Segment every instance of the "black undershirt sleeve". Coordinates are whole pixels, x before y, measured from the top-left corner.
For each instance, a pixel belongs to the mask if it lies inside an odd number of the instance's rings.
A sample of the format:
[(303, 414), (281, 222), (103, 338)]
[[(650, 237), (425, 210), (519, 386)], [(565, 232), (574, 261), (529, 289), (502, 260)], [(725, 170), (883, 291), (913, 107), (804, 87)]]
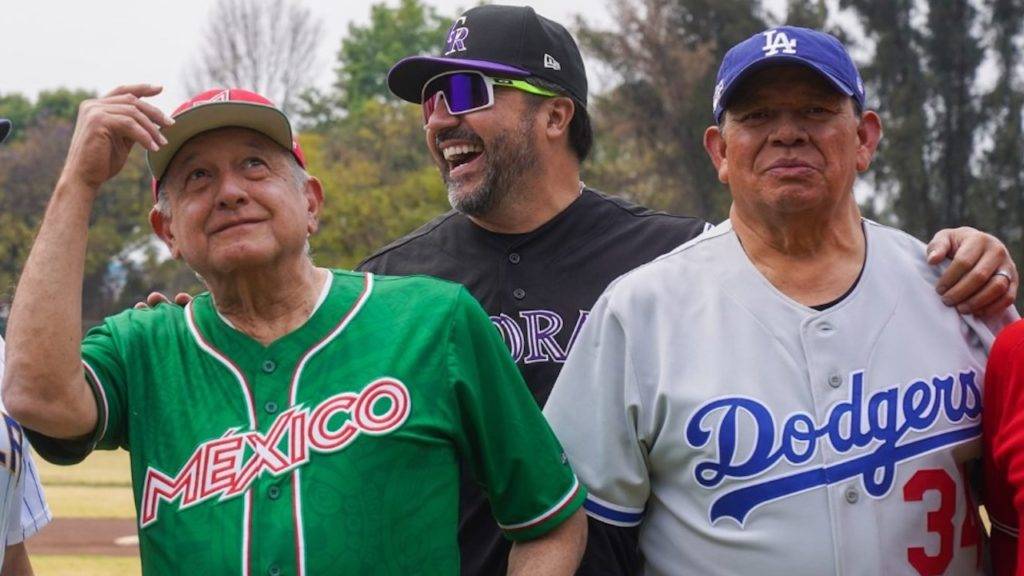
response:
[(580, 566), (576, 573), (577, 576), (631, 576), (639, 573), (642, 563), (638, 543), (639, 527), (622, 527), (610, 525), (588, 516), (588, 539), (586, 549)]

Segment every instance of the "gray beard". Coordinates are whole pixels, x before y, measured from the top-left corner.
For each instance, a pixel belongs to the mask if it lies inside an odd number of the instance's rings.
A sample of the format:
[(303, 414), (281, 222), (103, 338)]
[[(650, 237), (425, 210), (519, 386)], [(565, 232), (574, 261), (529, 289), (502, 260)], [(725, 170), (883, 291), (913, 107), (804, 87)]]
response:
[(505, 133), (495, 138), (486, 151), (486, 165), (483, 180), (476, 190), (469, 190), (459, 183), (451, 180), (448, 173), (443, 174), (447, 186), (449, 202), (454, 209), (466, 215), (477, 217), (488, 215), (504, 205), (514, 200), (518, 193), (521, 181), (529, 176), (539, 164), (534, 144), (527, 134), (529, 118), (513, 134)]

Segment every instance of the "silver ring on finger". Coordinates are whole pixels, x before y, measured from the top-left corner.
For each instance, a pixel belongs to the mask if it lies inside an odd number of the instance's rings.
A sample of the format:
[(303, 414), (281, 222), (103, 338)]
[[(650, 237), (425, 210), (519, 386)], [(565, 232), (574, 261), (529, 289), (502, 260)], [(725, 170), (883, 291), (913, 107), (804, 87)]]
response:
[(1008, 283), (1012, 283), (1013, 280), (1011, 274), (1008, 270), (1000, 269), (994, 272), (993, 276), (1001, 276), (1005, 277)]

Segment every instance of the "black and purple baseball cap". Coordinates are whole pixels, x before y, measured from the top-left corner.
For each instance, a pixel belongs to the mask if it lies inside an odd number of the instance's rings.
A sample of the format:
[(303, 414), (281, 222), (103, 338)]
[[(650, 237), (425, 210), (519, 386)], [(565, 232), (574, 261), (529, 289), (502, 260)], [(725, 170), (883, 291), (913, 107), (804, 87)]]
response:
[(395, 95), (409, 102), (420, 104), (423, 87), (427, 81), (442, 73), (461, 70), (475, 70), (491, 76), (520, 79), (530, 77), (537, 77), (562, 87), (572, 98), (585, 107), (587, 103), (588, 88), (585, 68), (577, 44), (565, 27), (538, 14), (529, 6), (483, 5), (470, 9), (455, 20), (446, 37), (442, 54), (437, 56), (415, 56), (404, 58), (392, 67), (388, 75), (388, 87)]
[(810, 68), (826, 79), (840, 92), (854, 99), (861, 108), (865, 108), (865, 93), (861, 77), (852, 59), (840, 41), (832, 35), (807, 28), (788, 26), (782, 26), (756, 34), (731, 48), (726, 54), (718, 72), (713, 100), (713, 112), (715, 121), (720, 123), (730, 97), (741, 82), (756, 72), (776, 65), (795, 64)]
[(6, 119), (0, 118), (0, 143), (2, 143), (7, 137), (11, 131), (12, 127), (12, 123)]

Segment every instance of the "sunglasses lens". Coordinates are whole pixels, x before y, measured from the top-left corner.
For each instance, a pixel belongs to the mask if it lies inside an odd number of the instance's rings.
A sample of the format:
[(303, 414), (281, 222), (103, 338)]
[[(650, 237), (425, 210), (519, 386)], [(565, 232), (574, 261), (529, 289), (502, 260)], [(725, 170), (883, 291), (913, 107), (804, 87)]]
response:
[(423, 93), (424, 120), (428, 120), (437, 104), (437, 93), (442, 92), (450, 113), (455, 115), (464, 113), (490, 105), (490, 93), (484, 78), (481, 74), (465, 73), (453, 73), (435, 79), (425, 86)]

